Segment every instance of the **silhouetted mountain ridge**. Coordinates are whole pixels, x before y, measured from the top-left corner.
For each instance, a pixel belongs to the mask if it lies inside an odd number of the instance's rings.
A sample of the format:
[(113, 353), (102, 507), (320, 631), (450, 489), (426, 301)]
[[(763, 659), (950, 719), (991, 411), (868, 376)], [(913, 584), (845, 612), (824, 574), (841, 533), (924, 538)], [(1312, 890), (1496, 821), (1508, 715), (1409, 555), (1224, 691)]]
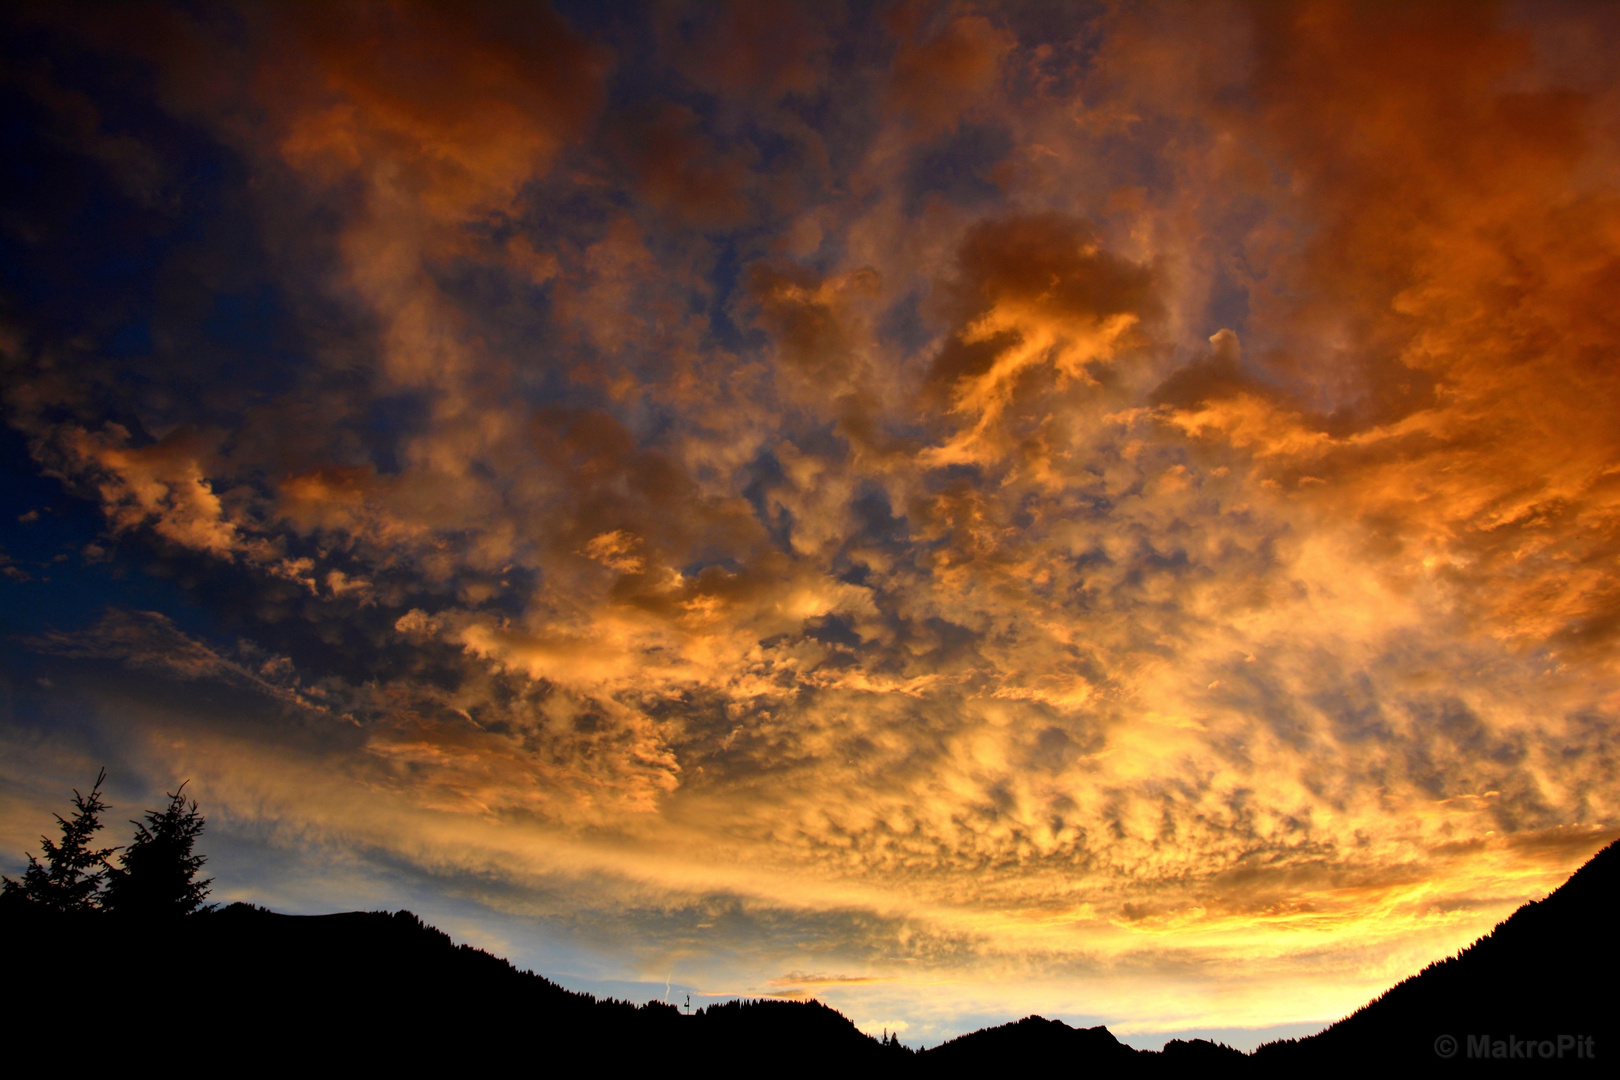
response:
[(1206, 1040), (1172, 1040), (1159, 1052), (1137, 1050), (1122, 1043), (1104, 1026), (1073, 1028), (1061, 1021), (1032, 1016), (1012, 1023), (968, 1033), (923, 1052), (919, 1057), (925, 1072), (998, 1072), (1015, 1063), (1021, 1068), (1036, 1066), (1068, 1071), (1080, 1064), (1103, 1075), (1132, 1075), (1167, 1067), (1177, 1070), (1189, 1067), (1202, 1068), (1247, 1060), (1240, 1051)]
[[(1261, 1046), (1253, 1056), (1263, 1061), (1386, 1059), (1389, 1054), (1443, 1061), (1479, 1061), (1469, 1057), (1469, 1038), (1503, 1042), (1512, 1058), (1513, 1040), (1553, 1041), (1556, 1050), (1558, 1038), (1594, 1037), (1620, 1061), (1620, 1046), (1607, 1042), (1616, 1026), (1617, 997), (1613, 979), (1620, 966), (1620, 927), (1614, 918), (1620, 895), (1620, 841), (1603, 848), (1547, 898), (1526, 903), (1484, 937), (1452, 957), (1431, 964), (1316, 1036)], [(1436, 1052), (1436, 1043), (1448, 1036), (1456, 1041), (1456, 1054), (1448, 1060)], [(1568, 1046), (1565, 1059), (1586, 1061)]]
[(315, 1057), (352, 1066), (520, 1065), (566, 1053), (599, 1057), (603, 1065), (665, 1065), (689, 1056), (723, 1068), (768, 1058), (790, 1045), (796, 1063), (819, 1068), (879, 1062), (911, 1051), (868, 1037), (838, 1012), (816, 1002), (752, 1001), (713, 1004), (686, 1015), (662, 1001), (642, 1005), (575, 992), (472, 946), (458, 944), (408, 911), (294, 917), (236, 903), (224, 909), (152, 924), (92, 914), (65, 915), (8, 904), (3, 925), (11, 971), (28, 973), (28, 1002), (12, 1022), (18, 1032), (58, 1027), (63, 1002), (108, 1003), (162, 1000), (172, 1003), (174, 1021), (150, 1029), (150, 1038), (130, 1040), (130, 1051), (156, 1060), (172, 1054), (177, 1040), (205, 1057), (236, 1061), (250, 1047), (248, 1064), (285, 1069)]
[[(290, 917), (243, 904), (162, 921), (50, 912), (15, 903), (0, 905), (0, 927), (14, 984), (24, 988), (24, 1005), (9, 1018), (7, 1048), (45, 1055), (61, 1045), (37, 1035), (120, 1022), (122, 1044), (133, 1059), (170, 1060), (178, 1047), (231, 1072), (283, 1071), (319, 1060), (324, 1067), (531, 1067), (568, 1061), (608, 1068), (639, 1066), (821, 1072), (829, 1069), (935, 1075), (1013, 1068), (1118, 1075), (1292, 1071), (1373, 1060), (1444, 1066), (1478, 1062), (1468, 1052), (1531, 1040), (1593, 1038), (1598, 1055), (1610, 1048), (1614, 991), (1591, 995), (1592, 977), (1611, 978), (1617, 957), (1613, 904), (1620, 895), (1620, 847), (1611, 844), (1547, 899), (1526, 905), (1461, 954), (1431, 965), (1317, 1036), (1266, 1045), (1250, 1056), (1207, 1040), (1173, 1041), (1156, 1054), (1121, 1044), (1104, 1026), (1082, 1029), (1036, 1016), (970, 1033), (920, 1053), (861, 1033), (846, 1017), (818, 1002), (759, 1000), (711, 1004), (688, 1015), (661, 1001), (641, 1005), (575, 992), (480, 949), (458, 944), (408, 911)], [(1434, 1049), (1442, 1035), (1455, 1039), (1456, 1055), (1448, 1060)], [(1590, 1041), (1568, 1060), (1592, 1065)]]

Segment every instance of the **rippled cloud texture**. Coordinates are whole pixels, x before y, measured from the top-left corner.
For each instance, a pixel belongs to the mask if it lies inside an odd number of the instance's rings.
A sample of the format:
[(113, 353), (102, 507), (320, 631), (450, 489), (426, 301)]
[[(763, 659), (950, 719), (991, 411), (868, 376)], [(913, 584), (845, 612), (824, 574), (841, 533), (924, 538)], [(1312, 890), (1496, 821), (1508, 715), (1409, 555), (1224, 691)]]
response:
[(582, 975), (684, 985), (704, 993), (813, 995), (917, 1042), (1034, 1011), (1145, 1031), (1331, 1020), (1547, 889), (1620, 829), (1620, 354), (1620, 108), (1616, 11), (1603, 6), (877, 4), (432, 7), (369, 5), (35, 8), (7, 16), (3, 343), (8, 456), (3, 834), (11, 867), (66, 797), (106, 761), (132, 803), (188, 777), (210, 815), (219, 894), (305, 909), (400, 904), (461, 913), (457, 931)]

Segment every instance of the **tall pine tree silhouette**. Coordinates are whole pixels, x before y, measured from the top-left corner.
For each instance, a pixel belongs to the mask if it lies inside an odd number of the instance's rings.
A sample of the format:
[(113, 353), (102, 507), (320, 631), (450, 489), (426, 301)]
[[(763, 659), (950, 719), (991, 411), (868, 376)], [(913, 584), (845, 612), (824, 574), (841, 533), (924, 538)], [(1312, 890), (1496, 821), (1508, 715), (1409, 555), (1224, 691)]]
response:
[(196, 877), (206, 858), (193, 852), (194, 843), (206, 824), (196, 802), (184, 799), (184, 783), (177, 792), (169, 793), (170, 803), (164, 811), (147, 811), (144, 824), (136, 821), (137, 833), (123, 853), (122, 868), (111, 868), (102, 907), (117, 915), (151, 918), (191, 914), (202, 905), (212, 881)]
[(105, 875), (109, 869), (106, 860), (117, 848), (95, 849), (89, 846), (94, 833), (103, 827), (99, 819), (106, 807), (99, 790), (107, 775), (103, 767), (88, 797), (74, 789), (74, 813), (71, 821), (55, 815), (62, 834), (61, 843), (54, 843), (47, 837), (40, 837), (46, 865), (41, 865), (32, 853), (27, 855), (29, 864), (21, 882), (4, 877), (3, 892), (7, 898), (14, 901), (19, 898), (39, 904), (48, 909), (65, 912), (93, 910)]

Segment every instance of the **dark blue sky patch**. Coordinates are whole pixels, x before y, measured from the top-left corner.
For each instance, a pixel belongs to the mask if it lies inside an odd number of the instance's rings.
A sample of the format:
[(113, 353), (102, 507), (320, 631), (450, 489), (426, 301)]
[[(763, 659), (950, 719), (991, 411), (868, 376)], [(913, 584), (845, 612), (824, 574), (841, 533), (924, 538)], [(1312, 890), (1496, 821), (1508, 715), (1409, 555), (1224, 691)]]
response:
[(684, 578), (697, 578), (705, 574), (731, 576), (744, 570), (746, 566), (731, 553), (722, 549), (704, 545), (694, 550), (688, 562), (679, 569)]
[(273, 345), (288, 322), (276, 291), (266, 283), (246, 292), (217, 294), (211, 297), (209, 312), (199, 324), (203, 335), (225, 351), (243, 357), (245, 365), (265, 359), (264, 352), (267, 346)]
[(1209, 325), (1218, 329), (1223, 328), (1234, 330), (1241, 337), (1247, 332), (1249, 315), (1249, 292), (1247, 284), (1227, 265), (1219, 268), (1212, 286), (1208, 309)]
[(1084, 80), (1091, 72), (1095, 55), (1104, 42), (1102, 22), (1106, 6), (1089, 0), (1068, 0), (1062, 3), (1034, 3), (1011, 6), (1004, 13), (1009, 27), (1018, 39), (1020, 56), (1025, 62), (1013, 67), (1009, 75), (1014, 95), (1037, 94), (1058, 100), (1077, 98)]
[(41, 475), (28, 453), (25, 439), (13, 429), (0, 427), (0, 458), (6, 466), (0, 473), (0, 548), (28, 580), (0, 574), (0, 639), (35, 635), (50, 630), (74, 630), (90, 624), (108, 607), (166, 611), (181, 625), (198, 630), (209, 624), (204, 607), (191, 601), (172, 579), (154, 578), (144, 573), (140, 556), (109, 535), (106, 519), (94, 502), (66, 490), (57, 480)]
[(877, 334), (881, 341), (894, 343), (903, 355), (915, 355), (928, 345), (934, 334), (922, 315), (923, 294), (918, 290), (911, 290), (884, 310), (877, 323)]
[(431, 395), (421, 390), (372, 397), (366, 401), (361, 426), (373, 463), (380, 475), (397, 476), (404, 467), (400, 454), (411, 437), (425, 429), (431, 417)]
[(882, 545), (901, 545), (910, 537), (905, 517), (894, 514), (887, 490), (871, 481), (864, 484), (851, 505), (861, 526), (853, 542)]
[(971, 206), (997, 198), (1002, 190), (991, 178), (991, 170), (1008, 156), (1014, 145), (1011, 134), (1003, 128), (986, 125), (966, 124), (918, 151), (905, 179), (905, 205), (907, 214), (915, 214), (926, 197), (934, 194), (960, 206)]
[(121, 361), (126, 361), (148, 357), (154, 348), (149, 326), (143, 321), (132, 321), (112, 333), (103, 347), (104, 353)]
[(786, 476), (776, 456), (770, 450), (763, 450), (746, 469), (742, 493), (774, 544), (783, 551), (791, 552), (791, 534), (794, 521), (792, 513), (786, 508), (772, 503), (770, 496), (773, 490), (786, 482)]
[(849, 620), (842, 615), (833, 614), (805, 621), (805, 636), (821, 643), (840, 646), (853, 649), (862, 646), (862, 638), (854, 629)]
[(927, 490), (937, 493), (961, 484), (973, 487), (984, 482), (985, 476), (984, 470), (978, 464), (964, 463), (952, 463), (930, 471), (927, 475), (930, 482)]

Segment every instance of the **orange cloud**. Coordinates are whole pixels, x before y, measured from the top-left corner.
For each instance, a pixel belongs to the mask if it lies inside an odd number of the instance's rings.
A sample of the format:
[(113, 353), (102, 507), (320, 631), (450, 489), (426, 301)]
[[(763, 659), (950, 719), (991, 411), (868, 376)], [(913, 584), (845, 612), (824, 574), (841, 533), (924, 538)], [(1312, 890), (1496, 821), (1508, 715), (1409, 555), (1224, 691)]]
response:
[(604, 57), (546, 8), (515, 19), (516, 12), (492, 8), (465, 19), (429, 6), (379, 2), (337, 9), (288, 12), (289, 51), (269, 61), (259, 72), (259, 94), (267, 107), (285, 116), (280, 152), (296, 167), (331, 183), (355, 173), (368, 174), (376, 198), (410, 197), (429, 218), (451, 223), (506, 203), (567, 142), (579, 136), (600, 106)]
[(678, 219), (712, 227), (739, 225), (748, 215), (746, 192), (750, 179), (746, 156), (738, 151), (722, 152), (717, 142), (702, 131), (697, 115), (686, 107), (666, 102), (649, 108), (625, 123), (619, 134), (620, 152), (636, 176), (643, 199)]
[(889, 18), (891, 31), (899, 39), (890, 84), (890, 101), (927, 131), (949, 127), (966, 111), (980, 103), (995, 88), (1002, 63), (1015, 44), (1014, 37), (984, 14), (947, 9), (931, 13), (923, 3), (897, 4)]
[(827, 76), (827, 35), (812, 15), (814, 5), (787, 2), (767, 3), (728, 2), (723, 4), (698, 6), (680, 12), (680, 24), (671, 28), (668, 49), (672, 63), (687, 79), (709, 91), (732, 95), (760, 95), (772, 99), (787, 94), (805, 95), (814, 92)]

